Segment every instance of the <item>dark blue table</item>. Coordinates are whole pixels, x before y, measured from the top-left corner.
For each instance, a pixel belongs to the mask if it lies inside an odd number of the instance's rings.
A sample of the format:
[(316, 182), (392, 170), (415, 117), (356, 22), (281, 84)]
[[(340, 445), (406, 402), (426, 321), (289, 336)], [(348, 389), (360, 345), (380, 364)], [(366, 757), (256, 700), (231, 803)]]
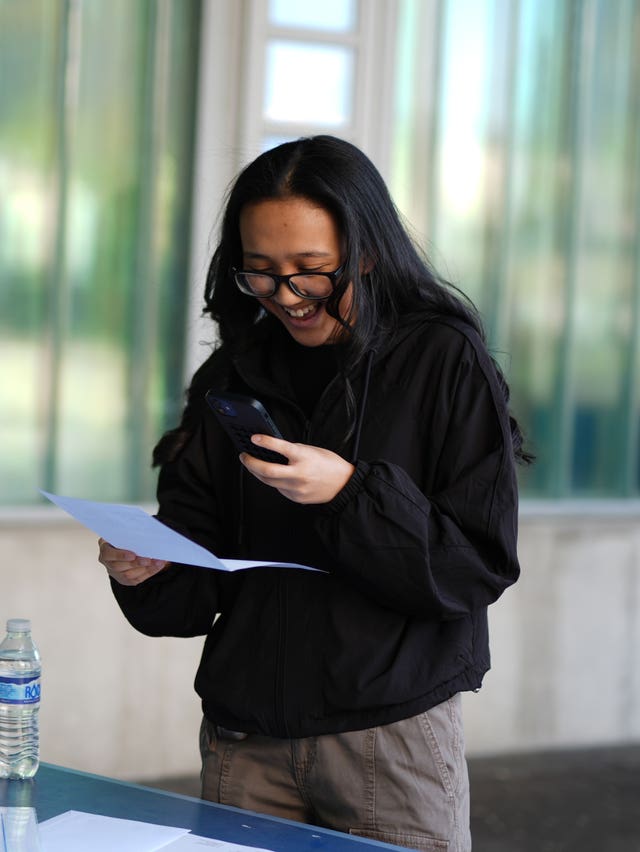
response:
[(310, 852), (314, 850), (330, 850), (334, 852), (363, 852), (370, 849), (398, 850), (400, 847), (299, 823), (213, 803), (43, 763), (35, 778), (29, 781), (0, 781), (0, 806), (18, 806), (35, 807), (38, 823), (67, 811), (72, 810), (190, 829), (193, 834), (281, 852)]

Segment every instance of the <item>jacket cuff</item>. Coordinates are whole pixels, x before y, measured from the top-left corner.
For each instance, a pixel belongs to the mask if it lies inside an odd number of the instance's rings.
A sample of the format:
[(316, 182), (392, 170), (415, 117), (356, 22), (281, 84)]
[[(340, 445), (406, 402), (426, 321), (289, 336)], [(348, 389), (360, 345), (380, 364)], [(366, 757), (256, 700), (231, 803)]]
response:
[(337, 513), (341, 512), (352, 498), (362, 491), (363, 487), (364, 481), (369, 474), (371, 466), (368, 462), (358, 461), (353, 474), (345, 485), (332, 500), (325, 504), (324, 508), (330, 513)]
[(148, 588), (151, 586), (160, 585), (171, 580), (179, 571), (184, 566), (170, 562), (164, 569), (153, 575), (135, 586), (126, 586), (117, 582), (113, 577), (109, 576), (111, 586), (116, 597), (129, 598), (133, 599), (138, 596), (138, 591), (141, 587)]

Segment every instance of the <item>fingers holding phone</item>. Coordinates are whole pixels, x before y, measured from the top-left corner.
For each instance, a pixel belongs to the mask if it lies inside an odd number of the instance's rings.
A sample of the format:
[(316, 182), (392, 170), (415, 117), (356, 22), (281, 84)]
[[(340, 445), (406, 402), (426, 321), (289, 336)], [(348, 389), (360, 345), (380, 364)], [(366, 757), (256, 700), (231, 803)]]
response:
[(210, 390), (206, 394), (207, 402), (221, 425), (232, 441), (245, 468), (265, 484), (275, 488), (286, 497), (296, 503), (317, 504), (329, 502), (342, 489), (353, 473), (354, 467), (339, 455), (323, 448), (285, 441), (273, 420), (259, 401), (247, 396)]
[(330, 502), (347, 483), (355, 470), (353, 465), (337, 454), (324, 448), (298, 443), (292, 443), (269, 436), (259, 434), (252, 437), (252, 444), (257, 447), (266, 448), (285, 455), (288, 460), (288, 465), (269, 463), (257, 458), (256, 454), (243, 453), (240, 457), (242, 463), (248, 471), (265, 484), (273, 487), (290, 500), (303, 504), (320, 504)]

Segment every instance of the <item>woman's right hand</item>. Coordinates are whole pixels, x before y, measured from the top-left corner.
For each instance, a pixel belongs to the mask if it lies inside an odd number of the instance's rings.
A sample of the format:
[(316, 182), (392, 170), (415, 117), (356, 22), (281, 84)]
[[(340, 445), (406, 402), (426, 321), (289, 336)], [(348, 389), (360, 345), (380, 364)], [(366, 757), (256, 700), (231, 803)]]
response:
[(109, 575), (117, 582), (126, 586), (134, 586), (139, 584), (163, 570), (169, 565), (168, 561), (139, 557), (133, 552), (116, 548), (100, 537), (99, 542), (99, 562), (105, 566)]

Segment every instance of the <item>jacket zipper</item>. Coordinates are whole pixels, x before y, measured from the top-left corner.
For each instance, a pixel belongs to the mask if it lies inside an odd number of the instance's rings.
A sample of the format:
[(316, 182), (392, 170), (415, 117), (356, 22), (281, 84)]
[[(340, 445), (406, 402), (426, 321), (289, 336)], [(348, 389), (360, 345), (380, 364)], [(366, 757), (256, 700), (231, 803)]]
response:
[(290, 736), (285, 711), (285, 692), (286, 688), (285, 667), (286, 642), (287, 634), (287, 612), (286, 589), (279, 575), (276, 579), (279, 616), (278, 625), (278, 641), (276, 655), (276, 673), (274, 687), (275, 716), (286, 737)]

